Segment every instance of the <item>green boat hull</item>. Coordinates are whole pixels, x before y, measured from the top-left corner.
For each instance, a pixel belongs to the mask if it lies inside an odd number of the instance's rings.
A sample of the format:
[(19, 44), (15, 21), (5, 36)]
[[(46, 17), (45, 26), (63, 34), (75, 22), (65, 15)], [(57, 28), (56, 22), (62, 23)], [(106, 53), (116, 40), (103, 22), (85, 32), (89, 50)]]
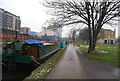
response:
[[(29, 64), (33, 62), (38, 62), (43, 59), (47, 57), (53, 53), (54, 52), (60, 49), (59, 45), (58, 44), (46, 45), (45, 45), (42, 47), (34, 45), (25, 45), (21, 46), (20, 42), (15, 42), (14, 47), (12, 43), (11, 46), (7, 48), (10, 48), (10, 50), (12, 45), (12, 52), (8, 53), (10, 52), (8, 50), (4, 50), (3, 48), (2, 53), (1, 55), (0, 53), (0, 57), (3, 63), (4, 61), (8, 67), (10, 67), (15, 63), (22, 63)], [(34, 49), (32, 50), (32, 48), (38, 48), (37, 49), (37, 56), (35, 56), (29, 55), (28, 51), (26, 56), (25, 52), (24, 54), (23, 47), (26, 48), (31, 48), (31, 50), (30, 51), (35, 51), (36, 52)]]

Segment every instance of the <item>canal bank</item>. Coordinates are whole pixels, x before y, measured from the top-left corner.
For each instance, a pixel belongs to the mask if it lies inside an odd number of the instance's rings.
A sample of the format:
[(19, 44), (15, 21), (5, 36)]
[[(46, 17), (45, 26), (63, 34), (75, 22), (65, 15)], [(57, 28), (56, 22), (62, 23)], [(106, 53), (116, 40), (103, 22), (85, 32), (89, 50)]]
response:
[(23, 80), (25, 81), (32, 80), (33, 81), (43, 79), (45, 79), (48, 74), (54, 66), (64, 52), (66, 50), (67, 46), (65, 46), (65, 47), (61, 49), (53, 56), (40, 66), (31, 73), (31, 75), (30, 75)]

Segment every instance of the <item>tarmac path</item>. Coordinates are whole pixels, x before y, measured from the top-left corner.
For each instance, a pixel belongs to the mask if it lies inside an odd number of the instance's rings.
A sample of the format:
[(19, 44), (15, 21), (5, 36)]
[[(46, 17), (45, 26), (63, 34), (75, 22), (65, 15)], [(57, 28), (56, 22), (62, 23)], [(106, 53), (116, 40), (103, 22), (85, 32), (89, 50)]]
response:
[(51, 70), (47, 77), (47, 79), (87, 79), (88, 77), (84, 71), (79, 59), (78, 55), (77, 54), (73, 45), (74, 44), (69, 44), (69, 45), (66, 51), (65, 52), (60, 58), (53, 69)]
[[(110, 81), (112, 81), (112, 79), (114, 79), (118, 79), (118, 74), (120, 70), (117, 66), (114, 66), (109, 64), (105, 64), (101, 62), (94, 61), (86, 58), (84, 56), (76, 46), (73, 46), (73, 44), (69, 44), (69, 45), (67, 49), (57, 62), (52, 70), (51, 70), (46, 79), (105, 79), (105, 80), (107, 79), (111, 79)], [(115, 80), (113, 81), (117, 81), (119, 80)]]

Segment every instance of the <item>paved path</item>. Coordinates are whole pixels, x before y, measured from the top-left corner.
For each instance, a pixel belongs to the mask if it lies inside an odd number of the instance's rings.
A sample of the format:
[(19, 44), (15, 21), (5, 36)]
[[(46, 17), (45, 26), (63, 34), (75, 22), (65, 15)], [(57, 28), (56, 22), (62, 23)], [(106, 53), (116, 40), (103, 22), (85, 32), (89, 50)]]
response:
[(48, 75), (47, 78), (48, 79), (88, 79), (88, 78), (85, 72), (84, 71), (79, 59), (78, 55), (76, 53), (74, 46), (71, 44), (70, 44), (65, 52), (56, 64), (55, 66)]
[[(114, 65), (107, 64), (100, 62), (95, 61), (85, 58), (83, 54), (79, 51), (77, 47), (76, 47), (71, 44), (70, 44), (65, 52), (58, 61), (55, 66), (50, 72), (48, 75), (47, 79), (112, 79), (110, 80), (114, 79), (118, 79), (118, 74), (120, 70), (117, 66), (112, 66)], [(116, 81), (118, 80), (114, 80), (112, 81)]]

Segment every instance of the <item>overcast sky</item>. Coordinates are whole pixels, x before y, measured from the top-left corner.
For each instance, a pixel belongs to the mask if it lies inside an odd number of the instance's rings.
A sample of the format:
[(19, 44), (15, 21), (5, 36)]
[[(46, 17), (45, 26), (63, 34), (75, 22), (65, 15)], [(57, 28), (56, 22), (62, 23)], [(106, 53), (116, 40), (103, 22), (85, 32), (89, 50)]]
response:
[(18, 16), (20, 16), (21, 20), (21, 27), (30, 27), (32, 31), (36, 31), (37, 32), (41, 31), (42, 26), (45, 21), (49, 18), (50, 18), (50, 15), (47, 15), (45, 11), (45, 7), (39, 3), (44, 0), (0, 0), (0, 7), (4, 9), (6, 10), (4, 11), (8, 11)]
[[(43, 24), (44, 26), (45, 21), (51, 18), (51, 16), (47, 14), (46, 14), (45, 10), (46, 11), (45, 7), (41, 4), (39, 3), (43, 1), (44, 0), (0, 0), (0, 8), (5, 9), (3, 10), (8, 11), (18, 16), (20, 16), (21, 20), (21, 27), (29, 27), (31, 28), (31, 32), (32, 31), (40, 32), (42, 29)], [(65, 37), (68, 33), (68, 29), (70, 30), (70, 28), (64, 28), (63, 29), (63, 37)], [(113, 29), (113, 28), (109, 26), (110, 27), (106, 26), (106, 28)]]

